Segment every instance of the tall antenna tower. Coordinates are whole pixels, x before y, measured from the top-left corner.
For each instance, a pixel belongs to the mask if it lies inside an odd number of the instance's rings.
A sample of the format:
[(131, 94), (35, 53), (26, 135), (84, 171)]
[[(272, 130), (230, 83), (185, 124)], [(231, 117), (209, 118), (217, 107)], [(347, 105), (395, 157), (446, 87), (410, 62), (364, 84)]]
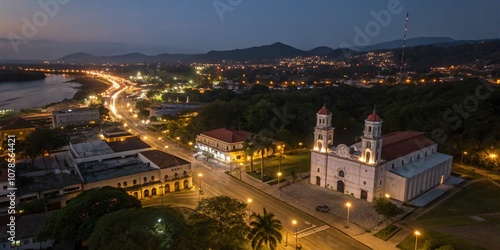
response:
[(406, 39), (408, 27), (409, 12), (407, 12), (405, 23), (404, 34), (403, 40), (402, 53), (400, 67), (400, 71), (398, 83), (401, 84), (402, 82), (402, 76), (404, 64), (404, 57), (405, 49)]

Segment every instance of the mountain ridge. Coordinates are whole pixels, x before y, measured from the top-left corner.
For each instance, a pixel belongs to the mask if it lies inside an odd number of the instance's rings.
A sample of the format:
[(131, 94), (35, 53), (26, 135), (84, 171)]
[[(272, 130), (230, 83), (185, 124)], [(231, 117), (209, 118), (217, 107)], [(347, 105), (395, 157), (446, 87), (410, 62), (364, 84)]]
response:
[[(186, 63), (195, 62), (210, 63), (226, 61), (236, 61), (243, 62), (272, 60), (282, 58), (291, 58), (299, 56), (327, 56), (331, 58), (340, 59), (350, 54), (377, 50), (400, 49), (402, 45), (402, 40), (394, 40), (361, 48), (345, 48), (335, 49), (325, 46), (319, 46), (310, 50), (301, 50), (280, 42), (276, 42), (272, 44), (268, 45), (255, 46), (247, 48), (228, 50), (212, 50), (204, 54), (177, 54), (163, 53), (155, 55), (147, 55), (137, 52), (111, 56), (99, 56), (81, 52), (73, 53), (52, 61), (58, 63), (176, 63), (181, 62)], [(447, 37), (424, 37), (422, 38), (413, 38), (407, 40), (407, 47), (411, 47), (427, 45), (434, 45), (443, 47), (469, 43), (479, 43), (485, 40), (473, 40), (471, 41), (457, 40)]]

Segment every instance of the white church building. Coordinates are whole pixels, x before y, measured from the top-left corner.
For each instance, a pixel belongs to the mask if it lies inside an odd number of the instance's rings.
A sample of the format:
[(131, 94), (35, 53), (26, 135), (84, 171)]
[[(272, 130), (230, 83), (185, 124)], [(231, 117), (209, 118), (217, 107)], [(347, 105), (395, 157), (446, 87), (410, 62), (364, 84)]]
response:
[(423, 132), (411, 131), (403, 131), (382, 135), (381, 130), (383, 121), (374, 111), (365, 120), (365, 125), (361, 141), (349, 146), (342, 144), (334, 146), (334, 129), (332, 125), (332, 113), (324, 106), (317, 114), (317, 122), (314, 133), (314, 146), (311, 152), (311, 183), (326, 188), (338, 191), (370, 202), (376, 197), (387, 195), (394, 199), (406, 202), (411, 200), (443, 182), (450, 177), (453, 156), (448, 155), (437, 152), (437, 144), (425, 136)]

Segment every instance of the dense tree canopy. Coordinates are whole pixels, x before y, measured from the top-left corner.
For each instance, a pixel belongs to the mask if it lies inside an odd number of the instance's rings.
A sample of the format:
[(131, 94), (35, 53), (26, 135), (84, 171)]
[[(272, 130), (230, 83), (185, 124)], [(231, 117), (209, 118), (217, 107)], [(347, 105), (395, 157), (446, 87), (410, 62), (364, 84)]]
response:
[(234, 250), (243, 249), (247, 249), (248, 241), (246, 237), (249, 228), (245, 222), (246, 212), (246, 204), (240, 202), (227, 196), (216, 196), (202, 199), (195, 211), (189, 218), (189, 223), (192, 249), (210, 249), (217, 250), (230, 249)]
[(171, 249), (180, 250), (189, 248), (185, 238), (187, 227), (186, 221), (182, 214), (176, 209), (168, 207), (149, 207), (140, 209), (127, 209), (114, 212), (104, 215), (97, 223), (91, 235), (88, 243), (89, 249), (127, 250), (140, 249)]
[(106, 187), (92, 189), (83, 192), (71, 200), (68, 205), (55, 213), (49, 218), (42, 228), (37, 238), (41, 240), (53, 239), (60, 242), (82, 241), (88, 239), (93, 231), (98, 219), (106, 214), (123, 209), (134, 208), (140, 208), (142, 205), (138, 199), (127, 194), (123, 189), (106, 186)]
[(497, 86), (478, 79), (469, 79), (460, 82), (413, 85), (375, 86), (369, 89), (345, 85), (335, 87), (281, 91), (257, 91), (231, 95), (226, 98), (218, 98), (215, 92), (207, 91), (202, 96), (207, 100), (219, 100), (205, 105), (193, 119), (188, 127), (182, 127), (184, 134), (192, 139), (200, 132), (222, 127), (245, 130), (256, 133), (262, 130), (270, 131), (275, 139), (283, 141), (289, 145), (295, 145), (299, 142), (303, 142), (305, 146), (311, 145), (313, 128), (316, 121), (315, 114), (325, 103), (332, 113), (332, 122), (335, 129), (334, 144), (353, 144), (362, 133), (364, 120), (376, 104), (376, 110), (384, 122), (382, 129), (384, 134), (405, 130), (425, 131), (429, 137), (440, 145), (440, 151), (459, 157), (463, 151), (470, 152), (463, 162), (475, 163), (490, 168), (495, 166), (494, 162), (484, 160), (480, 153), (500, 150), (500, 126), (500, 92)]
[(58, 129), (37, 129), (26, 136), (24, 149), (24, 155), (30, 157), (33, 162), (35, 158), (40, 155), (49, 154), (53, 151), (62, 147), (69, 144), (68, 138)]

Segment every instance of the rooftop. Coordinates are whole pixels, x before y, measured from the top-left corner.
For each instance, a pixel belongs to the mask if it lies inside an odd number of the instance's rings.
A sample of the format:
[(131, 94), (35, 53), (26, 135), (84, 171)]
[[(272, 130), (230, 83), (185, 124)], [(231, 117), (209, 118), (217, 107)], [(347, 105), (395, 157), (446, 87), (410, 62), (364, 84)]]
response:
[(435, 153), (428, 156), (415, 161), (413, 161), (400, 167), (389, 171), (393, 173), (402, 176), (406, 178), (410, 178), (420, 173), (452, 158), (453, 156), (440, 153)]
[(14, 118), (3, 119), (5, 120), (0, 120), (0, 130), (11, 130), (15, 129), (32, 128), (36, 128), (30, 122), (20, 117), (12, 117)]
[(75, 109), (61, 110), (53, 111), (52, 114), (65, 114), (74, 113), (85, 112), (94, 111), (98, 111), (98, 109), (94, 108), (77, 108)]
[(109, 142), (107, 142), (107, 145), (115, 152), (121, 152), (141, 149), (150, 148), (151, 146), (144, 142), (138, 137), (133, 137), (127, 139), (123, 141)]
[(107, 138), (119, 137), (126, 136), (132, 136), (132, 134), (127, 131), (122, 130), (118, 129), (119, 130), (109, 131), (105, 131), (103, 132), (103, 136)]
[(138, 137), (132, 137), (122, 141), (110, 142), (106, 142), (101, 140), (75, 144), (72, 144), (74, 151), (79, 158), (103, 155), (109, 154), (117, 152), (121, 152), (134, 150), (150, 148), (150, 145), (144, 142)]
[(82, 183), (82, 181), (77, 174), (60, 174), (51, 174), (33, 177), (33, 182), (28, 185), (24, 185), (18, 188), (19, 195), (23, 195), (27, 194), (47, 191), (51, 190), (58, 189), (68, 186)]
[(124, 158), (118, 158), (105, 160), (98, 162), (87, 163), (79, 165), (78, 167), (86, 184), (89, 183), (107, 180), (135, 174), (157, 170), (156, 168), (149, 166), (149, 164), (144, 163), (136, 157), (128, 157)]
[(223, 128), (219, 128), (214, 130), (203, 132), (201, 134), (224, 142), (231, 143), (242, 142), (247, 139), (250, 135), (251, 133), (246, 131), (242, 131)]
[(366, 119), (367, 121), (374, 122), (381, 122), (382, 120), (376, 113), (374, 108), (373, 113), (370, 114)]
[(424, 132), (412, 131), (400, 131), (392, 133), (383, 136), (382, 149), (382, 159), (388, 161), (404, 156), (416, 151), (421, 150), (426, 147), (436, 144), (435, 142), (430, 139), (426, 137)]
[(72, 144), (74, 151), (77, 155), (77, 157), (81, 158), (84, 157), (89, 157), (93, 156), (104, 155), (114, 153), (113, 149), (109, 147), (107, 143), (104, 141), (98, 140), (100, 141), (94, 141), (82, 143), (74, 144)]
[(161, 169), (173, 167), (186, 164), (189, 164), (189, 162), (180, 158), (166, 153), (158, 150), (151, 150), (149, 151), (144, 151), (139, 153), (142, 154), (142, 155), (161, 168)]
[(331, 112), (325, 107), (327, 106), (323, 106), (317, 113), (319, 115), (331, 115)]

